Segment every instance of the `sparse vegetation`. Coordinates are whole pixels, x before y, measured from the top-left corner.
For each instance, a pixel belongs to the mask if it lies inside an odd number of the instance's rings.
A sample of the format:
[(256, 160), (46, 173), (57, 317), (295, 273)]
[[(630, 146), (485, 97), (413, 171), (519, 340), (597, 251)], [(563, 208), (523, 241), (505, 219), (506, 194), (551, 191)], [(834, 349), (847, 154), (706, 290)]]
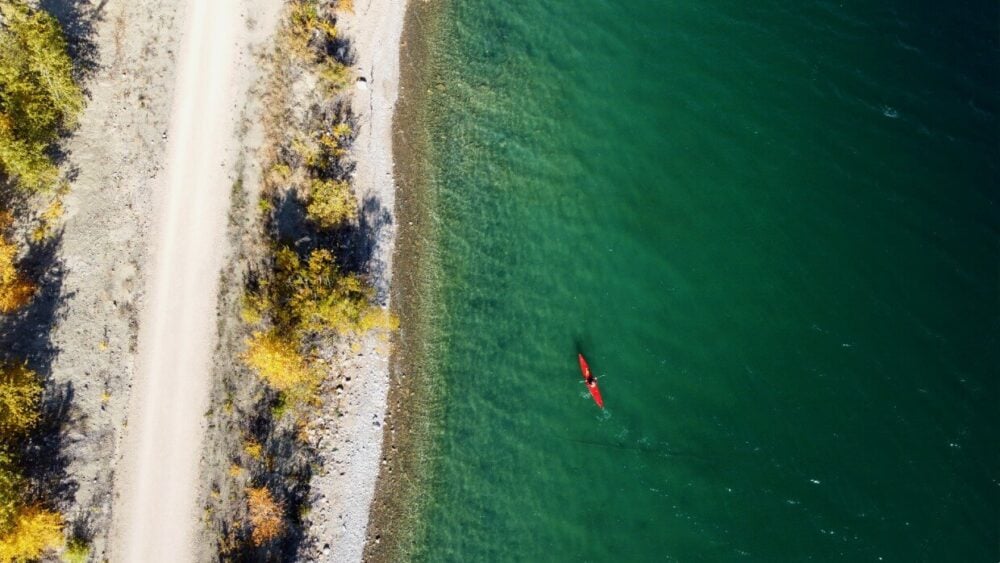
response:
[[(28, 256), (21, 256), (21, 236), (39, 244), (49, 237), (63, 213), (62, 199), (69, 187), (60, 183), (55, 144), (75, 124), (85, 99), (73, 76), (73, 64), (67, 52), (67, 44), (57, 20), (34, 3), (23, 0), (0, 0), (0, 322), (5, 322), (30, 306), (39, 287), (25, 271), (22, 262), (32, 262), (30, 246)], [(24, 470), (26, 456), (36, 455), (37, 446), (28, 447), (35, 440), (42, 418), (41, 400), (44, 390), (42, 379), (20, 358), (11, 357), (4, 349), (0, 353), (0, 561), (33, 561), (64, 545), (63, 517), (49, 506), (48, 491)], [(70, 558), (74, 552), (72, 548), (64, 553)]]
[(215, 468), (221, 494), (207, 498), (208, 505), (223, 509), (212, 511), (211, 521), (218, 533), (218, 547), (222, 560), (270, 560), (294, 556), (302, 538), (302, 520), (309, 511), (309, 479), (317, 469), (312, 431), (315, 412), (324, 404), (320, 392), (332, 372), (329, 360), (339, 345), (346, 351), (367, 331), (395, 329), (395, 318), (375, 303), (376, 293), (361, 271), (364, 261), (349, 253), (359, 228), (360, 206), (350, 184), (352, 164), (346, 157), (354, 137), (353, 117), (342, 90), (351, 83), (350, 48), (337, 31), (335, 14), (345, 3), (328, 0), (288, 0), (285, 19), (280, 29), (266, 100), (263, 126), (266, 142), (261, 152), (263, 174), (259, 200), (246, 202), (244, 215), (229, 222), (236, 241), (252, 241), (241, 251), (249, 256), (243, 294), (237, 297), (224, 290), (225, 302), (243, 323), (227, 334), (241, 365), (230, 367), (217, 397), (228, 406), (217, 411), (221, 424), (233, 431), (226, 443), (229, 456)]
[[(312, 350), (324, 336), (358, 334), (374, 329), (394, 329), (396, 323), (389, 314), (373, 304), (374, 291), (360, 275), (343, 271), (330, 250), (314, 243), (310, 248), (282, 243), (275, 215), (284, 196), (302, 202), (312, 241), (330, 240), (337, 230), (358, 218), (358, 205), (348, 180), (348, 165), (343, 161), (354, 134), (344, 104), (327, 100), (309, 111), (304, 123), (289, 132), (285, 122), (269, 131), (277, 146), (272, 149), (272, 160), (263, 166), (267, 171), (261, 206), (269, 232), (276, 235), (271, 255), (244, 297), (241, 315), (245, 322), (259, 327), (247, 341), (246, 362), (263, 380), (295, 402), (308, 400), (321, 378), (312, 360)], [(313, 76), (332, 98), (348, 83), (349, 70), (344, 61), (329, 53), (346, 51), (335, 48), (338, 35), (332, 8), (345, 5), (308, 0), (292, 0), (279, 41), (279, 54), (288, 55), (284, 65), (277, 64), (274, 99), (286, 101), (287, 76), (297, 72)], [(277, 107), (275, 119), (287, 119), (289, 111)]]

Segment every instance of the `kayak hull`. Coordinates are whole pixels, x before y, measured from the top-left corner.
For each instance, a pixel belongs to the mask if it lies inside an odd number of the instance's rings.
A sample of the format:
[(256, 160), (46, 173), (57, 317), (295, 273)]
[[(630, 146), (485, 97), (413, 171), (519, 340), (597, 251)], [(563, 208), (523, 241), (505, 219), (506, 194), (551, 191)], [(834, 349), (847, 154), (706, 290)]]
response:
[[(587, 386), (593, 399), (598, 406), (603, 409), (604, 408), (603, 401), (599, 388), (595, 380), (594, 386), (588, 384)], [(582, 376), (585, 382), (590, 378), (591, 374), (590, 368), (582, 354), (578, 354), (578, 360)]]

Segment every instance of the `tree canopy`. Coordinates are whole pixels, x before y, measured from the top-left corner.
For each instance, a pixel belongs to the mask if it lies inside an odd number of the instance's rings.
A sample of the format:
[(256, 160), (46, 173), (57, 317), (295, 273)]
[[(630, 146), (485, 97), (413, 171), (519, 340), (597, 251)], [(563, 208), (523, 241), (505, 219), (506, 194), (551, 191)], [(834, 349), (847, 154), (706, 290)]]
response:
[(23, 0), (0, 0), (0, 174), (13, 179), (23, 189), (36, 190), (52, 186), (59, 174), (48, 152), (52, 144), (66, 128), (73, 126), (84, 103), (84, 95), (72, 77), (72, 62), (67, 52), (67, 43), (58, 22), (48, 13), (30, 8)]

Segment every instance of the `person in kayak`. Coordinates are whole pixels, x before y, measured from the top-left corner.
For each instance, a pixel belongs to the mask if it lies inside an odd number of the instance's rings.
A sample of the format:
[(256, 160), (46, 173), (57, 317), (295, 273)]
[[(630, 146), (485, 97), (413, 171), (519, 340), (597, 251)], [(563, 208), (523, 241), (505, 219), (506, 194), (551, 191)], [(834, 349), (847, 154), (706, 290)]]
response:
[(588, 376), (586, 380), (586, 384), (590, 387), (596, 387), (597, 381), (596, 383), (596, 378), (592, 375), (588, 374)]

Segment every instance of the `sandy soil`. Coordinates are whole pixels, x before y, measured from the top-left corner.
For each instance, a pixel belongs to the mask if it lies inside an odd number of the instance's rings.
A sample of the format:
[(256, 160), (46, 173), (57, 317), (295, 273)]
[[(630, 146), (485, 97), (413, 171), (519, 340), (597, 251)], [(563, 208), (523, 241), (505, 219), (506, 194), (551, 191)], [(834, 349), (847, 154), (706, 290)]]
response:
[(265, 30), (273, 24), (276, 9), (241, 0), (187, 1), (181, 7), (183, 20), (163, 179), (156, 187), (153, 226), (151, 230), (145, 300), (141, 310), (138, 340), (138, 361), (121, 464), (117, 477), (111, 552), (113, 559), (125, 561), (181, 561), (194, 559), (197, 527), (198, 462), (210, 387), (211, 353), (214, 345), (217, 285), (226, 245), (225, 229), (236, 157), (240, 153), (236, 125), (247, 90), (245, 67), (251, 59), (251, 48), (255, 35), (245, 19), (251, 13)]
[[(315, 432), (323, 468), (312, 480), (313, 506), (307, 520), (309, 537), (317, 552), (304, 555), (307, 560), (330, 561), (360, 561), (364, 550), (370, 508), (382, 459), (381, 449), (389, 381), (389, 346), (376, 335), (368, 335), (357, 349), (340, 353), (334, 362), (338, 372), (327, 384), (329, 402)], [(362, 222), (373, 235), (374, 249), (368, 268), (382, 304), (388, 306), (396, 228), (394, 220), (395, 196), (392, 150), (392, 124), (399, 83), (399, 46), (405, 12), (405, 0), (355, 0), (354, 14), (342, 14), (337, 25), (349, 39), (356, 57), (355, 68), (358, 79), (351, 96), (352, 107), (358, 119), (357, 136), (350, 155), (357, 162), (353, 185), (362, 207)]]
[(79, 1), (64, 0), (48, 3), (68, 31), (82, 67), (89, 68), (83, 83), (90, 96), (76, 133), (66, 143), (67, 169), (71, 171), (72, 189), (67, 197), (58, 258), (61, 262), (60, 313), (52, 333), (54, 357), (49, 389), (65, 389), (68, 403), (62, 447), (67, 495), (60, 499), (65, 517), (76, 535), (91, 539), (93, 561), (107, 559), (107, 535), (112, 513), (112, 489), (135, 364), (139, 305), (142, 301), (146, 234), (152, 204), (151, 195), (159, 182), (165, 146), (163, 138), (170, 104), (176, 33), (174, 8), (157, 2)]

